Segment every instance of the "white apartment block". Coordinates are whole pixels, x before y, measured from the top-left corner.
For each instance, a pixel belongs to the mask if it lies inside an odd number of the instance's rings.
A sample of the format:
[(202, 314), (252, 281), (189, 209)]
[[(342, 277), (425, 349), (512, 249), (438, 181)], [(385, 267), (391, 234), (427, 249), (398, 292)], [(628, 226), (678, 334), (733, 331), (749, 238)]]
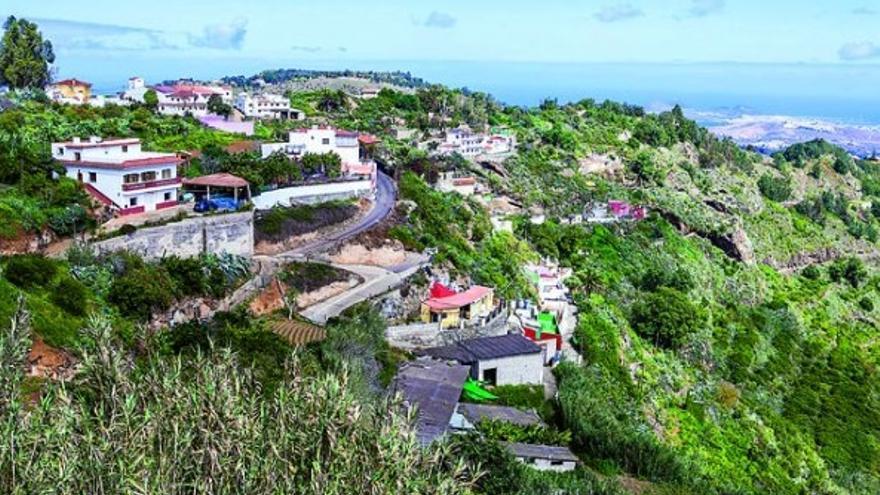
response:
[(165, 85), (147, 86), (142, 78), (134, 77), (129, 79), (127, 89), (123, 95), (124, 99), (135, 102), (143, 103), (146, 92), (153, 89), (156, 93), (158, 98), (158, 113), (165, 115), (178, 116), (191, 115), (196, 118), (208, 115), (207, 104), (211, 96), (215, 94), (219, 95), (225, 104), (233, 104), (232, 87), (212, 85), (203, 85), (187, 83), (179, 83), (172, 85)]
[(122, 215), (136, 214), (173, 207), (178, 204), (178, 192), (181, 186), (181, 180), (177, 174), (177, 167), (181, 160), (174, 154), (148, 152), (142, 151), (140, 139), (121, 139), (105, 141), (95, 136), (87, 140), (75, 138), (70, 142), (52, 143), (52, 156), (66, 168), (66, 176), (79, 181), (95, 199)]
[(287, 97), (281, 95), (266, 93), (252, 95), (244, 91), (236, 96), (234, 105), (246, 118), (265, 119), (289, 119), (300, 120), (304, 118), (304, 114), (298, 110), (291, 108), (290, 101)]
[(516, 138), (511, 134), (495, 134), (489, 135), (472, 132), (468, 127), (461, 127), (448, 131), (444, 141), (438, 146), (439, 154), (446, 155), (457, 153), (467, 158), (471, 158), (481, 155), (491, 155), (509, 153), (514, 151), (516, 147)]

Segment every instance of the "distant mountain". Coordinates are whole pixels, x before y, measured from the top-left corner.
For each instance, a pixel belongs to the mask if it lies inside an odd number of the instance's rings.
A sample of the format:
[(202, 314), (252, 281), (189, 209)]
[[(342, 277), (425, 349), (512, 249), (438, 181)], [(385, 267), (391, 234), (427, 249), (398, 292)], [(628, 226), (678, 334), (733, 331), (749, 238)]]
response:
[(731, 116), (716, 113), (692, 115), (703, 123), (715, 134), (722, 137), (729, 137), (739, 144), (745, 146), (751, 146), (762, 152), (775, 152), (797, 143), (820, 139), (842, 147), (853, 154), (862, 157), (872, 156), (876, 150), (880, 150), (880, 126), (864, 126), (832, 122), (815, 118), (743, 114)]

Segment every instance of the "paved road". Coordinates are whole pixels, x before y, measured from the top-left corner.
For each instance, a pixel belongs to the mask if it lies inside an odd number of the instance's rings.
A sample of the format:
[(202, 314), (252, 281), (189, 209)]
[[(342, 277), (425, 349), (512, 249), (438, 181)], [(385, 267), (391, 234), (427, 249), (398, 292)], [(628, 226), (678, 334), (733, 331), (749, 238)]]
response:
[(328, 250), (338, 243), (354, 237), (370, 229), (385, 219), (394, 207), (396, 199), (396, 189), (391, 178), (381, 172), (378, 172), (377, 190), (375, 200), (371, 209), (364, 217), (341, 232), (330, 237), (317, 239), (284, 253), (279, 254), (278, 257), (302, 257)]

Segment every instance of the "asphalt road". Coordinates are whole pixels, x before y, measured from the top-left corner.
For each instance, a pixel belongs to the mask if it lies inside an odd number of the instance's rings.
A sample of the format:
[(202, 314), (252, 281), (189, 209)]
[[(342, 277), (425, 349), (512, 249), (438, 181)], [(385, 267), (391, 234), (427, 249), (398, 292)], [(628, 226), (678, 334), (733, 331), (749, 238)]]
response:
[(377, 188), (376, 197), (372, 208), (364, 217), (341, 232), (329, 237), (316, 240), (279, 255), (281, 257), (291, 256), (302, 257), (328, 250), (338, 243), (356, 236), (370, 229), (385, 219), (394, 207), (396, 200), (396, 189), (391, 178), (382, 172), (378, 172)]

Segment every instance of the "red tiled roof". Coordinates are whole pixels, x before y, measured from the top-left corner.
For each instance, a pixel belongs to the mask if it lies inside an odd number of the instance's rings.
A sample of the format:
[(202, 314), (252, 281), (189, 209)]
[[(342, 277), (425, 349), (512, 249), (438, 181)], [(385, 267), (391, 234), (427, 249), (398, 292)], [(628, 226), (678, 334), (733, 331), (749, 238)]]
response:
[(359, 142), (362, 144), (369, 145), (377, 143), (381, 141), (375, 136), (370, 134), (361, 134), (359, 137)]
[(423, 303), (433, 310), (443, 310), (454, 309), (469, 305), (484, 297), (491, 292), (491, 289), (483, 286), (474, 286), (466, 291), (446, 297), (436, 298), (430, 298)]
[(218, 173), (191, 179), (186, 179), (182, 182), (187, 186), (201, 186), (224, 187), (245, 187), (250, 184), (244, 179), (234, 175), (226, 173)]
[(70, 79), (66, 79), (56, 82), (52, 85), (76, 86), (80, 86), (89, 87), (93, 86), (90, 83), (72, 78)]

